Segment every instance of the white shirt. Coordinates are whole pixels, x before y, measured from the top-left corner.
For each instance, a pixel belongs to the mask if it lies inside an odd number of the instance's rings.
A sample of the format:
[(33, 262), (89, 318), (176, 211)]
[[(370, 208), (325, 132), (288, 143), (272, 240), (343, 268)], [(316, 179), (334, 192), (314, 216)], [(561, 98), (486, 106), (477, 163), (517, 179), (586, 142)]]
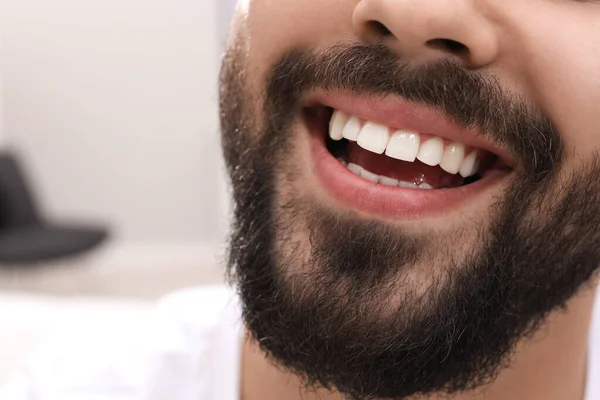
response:
[[(136, 318), (129, 316), (101, 321), (90, 316), (90, 321), (83, 321), (75, 328), (53, 339), (20, 371), (0, 393), (0, 400), (240, 400), (241, 349), (243, 334), (240, 303), (233, 290), (224, 286), (184, 290), (167, 297), (159, 303), (156, 312)], [(586, 400), (600, 400), (600, 349), (591, 342), (589, 371)], [(591, 338), (600, 334), (600, 318), (594, 318)], [(600, 313), (600, 300), (596, 308)]]

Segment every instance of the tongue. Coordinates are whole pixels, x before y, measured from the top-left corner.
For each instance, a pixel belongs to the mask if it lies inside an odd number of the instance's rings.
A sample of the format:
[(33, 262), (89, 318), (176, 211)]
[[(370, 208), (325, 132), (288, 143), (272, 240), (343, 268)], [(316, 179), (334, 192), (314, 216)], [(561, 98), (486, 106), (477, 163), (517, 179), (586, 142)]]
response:
[(417, 160), (414, 162), (407, 162), (391, 158), (384, 155), (379, 155), (361, 148), (354, 142), (350, 142), (347, 149), (348, 153), (348, 162), (359, 165), (368, 171), (378, 175), (416, 184), (426, 183), (436, 189), (457, 187), (462, 185), (464, 180), (459, 174), (453, 175), (448, 173), (438, 166), (429, 166)]

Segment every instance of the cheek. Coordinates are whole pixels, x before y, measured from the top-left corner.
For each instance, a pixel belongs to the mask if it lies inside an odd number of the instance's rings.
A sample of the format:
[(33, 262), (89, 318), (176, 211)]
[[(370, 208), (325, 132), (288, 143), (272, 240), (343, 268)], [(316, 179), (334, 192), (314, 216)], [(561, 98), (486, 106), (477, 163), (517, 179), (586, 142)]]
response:
[(538, 9), (536, 18), (513, 17), (520, 18), (519, 24), (522, 28), (519, 35), (522, 44), (519, 50), (520, 69), (525, 72), (523, 81), (527, 83), (527, 91), (557, 126), (564, 141), (568, 159), (574, 156), (585, 159), (595, 151), (600, 149), (600, 113), (597, 108), (600, 103), (600, 22), (600, 6), (585, 2), (559, 2), (555, 4), (546, 4)]
[[(548, 112), (554, 119), (565, 142), (567, 151), (573, 151), (580, 155), (586, 155), (600, 148), (600, 114), (598, 106), (600, 105), (600, 47), (585, 42), (579, 45), (575, 45), (564, 37), (556, 37), (554, 42), (565, 50), (551, 55), (546, 61), (537, 65), (539, 72), (537, 84), (539, 88), (539, 92), (544, 94), (547, 99)], [(600, 38), (600, 30), (594, 34)]]
[(250, 42), (250, 63), (254, 66), (255, 71), (259, 71), (264, 75), (267, 69), (275, 63), (285, 53), (297, 47), (307, 47), (326, 46), (353, 37), (351, 18), (354, 7), (354, 1), (342, 0), (254, 0), (249, 3), (247, 18), (247, 32)]

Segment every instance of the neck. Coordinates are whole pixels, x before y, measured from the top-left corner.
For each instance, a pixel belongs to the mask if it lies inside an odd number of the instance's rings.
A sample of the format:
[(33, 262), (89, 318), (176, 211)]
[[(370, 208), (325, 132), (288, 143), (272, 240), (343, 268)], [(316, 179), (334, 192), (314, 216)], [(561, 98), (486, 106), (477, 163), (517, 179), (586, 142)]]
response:
[[(488, 386), (477, 391), (457, 394), (453, 396), (428, 396), (427, 400), (484, 400), (528, 399), (563, 400), (584, 400), (586, 379), (588, 336), (596, 289), (589, 289), (570, 300), (566, 308), (551, 315), (546, 324), (530, 339), (522, 341), (517, 347), (509, 369), (503, 370), (495, 381)], [(242, 372), (242, 400), (279, 400), (283, 398), (290, 400), (345, 400), (341, 394), (325, 390), (306, 391), (299, 378), (273, 365), (258, 348), (254, 341), (246, 340), (244, 346)], [(415, 398), (411, 400), (423, 400), (423, 398)]]

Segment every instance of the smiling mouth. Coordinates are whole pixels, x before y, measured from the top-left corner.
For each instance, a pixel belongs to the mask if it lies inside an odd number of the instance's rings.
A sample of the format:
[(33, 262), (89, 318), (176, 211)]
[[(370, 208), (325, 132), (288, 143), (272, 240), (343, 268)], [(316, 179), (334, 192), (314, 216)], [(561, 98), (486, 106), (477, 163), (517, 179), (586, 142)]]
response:
[(402, 129), (393, 128), (347, 114), (338, 110), (328, 109), (329, 125), (326, 137), (326, 146), (330, 153), (354, 174), (369, 181), (387, 186), (418, 189), (446, 189), (464, 186), (475, 182), (494, 170), (509, 170), (495, 154), (488, 151), (472, 147), (456, 141), (451, 141), (438, 136)]
[[(416, 118), (418, 111), (404, 109), (403, 113), (412, 117), (406, 119), (408, 128), (392, 118), (394, 125), (386, 125), (359, 115), (363, 109), (365, 115), (374, 109), (372, 105), (365, 107), (363, 103), (342, 98), (337, 104), (358, 104), (355, 115), (347, 108), (343, 111), (331, 105), (319, 103), (304, 108), (305, 119), (311, 132), (313, 153), (317, 165), (315, 171), (335, 197), (360, 209), (397, 216), (445, 209), (473, 197), (511, 173), (512, 169), (503, 157), (489, 150), (494, 147), (488, 143), (486, 149), (473, 144), (482, 144), (483, 140), (475, 135), (464, 135), (466, 142), (460, 141), (460, 129), (440, 136), (413, 128), (423, 126), (427, 118)], [(380, 116), (390, 113), (383, 107), (373, 115)], [(422, 123), (410, 123), (411, 118)]]

